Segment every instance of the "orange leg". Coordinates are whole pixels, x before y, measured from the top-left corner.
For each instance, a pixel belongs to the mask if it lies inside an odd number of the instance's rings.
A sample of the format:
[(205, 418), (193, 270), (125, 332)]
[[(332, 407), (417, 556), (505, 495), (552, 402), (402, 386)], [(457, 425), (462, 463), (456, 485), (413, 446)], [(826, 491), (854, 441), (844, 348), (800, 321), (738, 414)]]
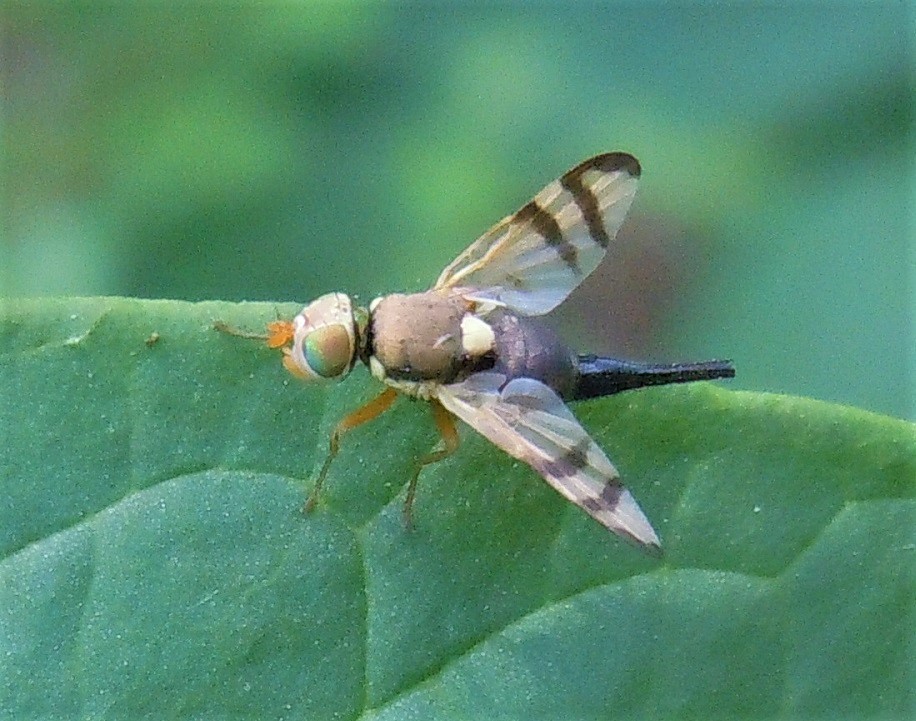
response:
[(329, 452), (310, 495), (305, 504), (303, 512), (308, 513), (315, 507), (324, 482), (332, 461), (339, 451), (341, 438), (343, 434), (377, 417), (390, 408), (397, 396), (397, 392), (392, 388), (388, 388), (370, 402), (344, 417), (336, 426), (330, 437)]
[(405, 524), (408, 529), (412, 528), (412, 505), (415, 497), (417, 484), (420, 473), (425, 466), (441, 461), (456, 451), (459, 445), (459, 435), (453, 417), (437, 400), (432, 400), (430, 405), (434, 420), (441, 436), (440, 447), (421, 457), (409, 483), (403, 511)]

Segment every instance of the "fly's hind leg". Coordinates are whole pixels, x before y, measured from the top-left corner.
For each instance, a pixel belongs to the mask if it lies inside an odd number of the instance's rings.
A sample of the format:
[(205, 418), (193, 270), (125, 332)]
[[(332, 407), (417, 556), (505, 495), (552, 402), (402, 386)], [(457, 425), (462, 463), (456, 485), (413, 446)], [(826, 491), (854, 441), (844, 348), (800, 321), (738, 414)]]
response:
[(341, 437), (348, 431), (376, 418), (390, 408), (397, 396), (397, 392), (392, 388), (388, 388), (373, 400), (344, 417), (334, 429), (331, 435), (329, 445), (329, 451), (313, 488), (303, 508), (304, 513), (310, 512), (316, 504), (332, 461), (339, 451)]
[(412, 507), (416, 492), (416, 487), (420, 473), (425, 466), (441, 461), (455, 452), (459, 445), (459, 435), (453, 417), (437, 400), (431, 400), (431, 407), (432, 414), (441, 438), (439, 446), (431, 452), (420, 458), (408, 485), (403, 511), (405, 525), (408, 529), (412, 529)]

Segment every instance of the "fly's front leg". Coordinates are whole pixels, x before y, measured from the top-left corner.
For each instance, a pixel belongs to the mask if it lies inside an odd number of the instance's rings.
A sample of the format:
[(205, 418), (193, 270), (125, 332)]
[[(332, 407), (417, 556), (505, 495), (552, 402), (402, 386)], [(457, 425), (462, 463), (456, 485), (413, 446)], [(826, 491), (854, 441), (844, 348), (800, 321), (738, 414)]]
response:
[(368, 403), (344, 417), (334, 429), (331, 435), (329, 445), (329, 451), (313, 488), (303, 508), (303, 513), (308, 513), (315, 507), (324, 482), (332, 461), (339, 451), (341, 437), (348, 431), (376, 418), (390, 408), (397, 396), (397, 392), (392, 388), (388, 388), (378, 396)]
[(412, 508), (419, 476), (425, 466), (441, 461), (455, 452), (459, 445), (459, 435), (453, 417), (437, 400), (431, 400), (431, 407), (432, 414), (441, 438), (439, 447), (419, 459), (418, 464), (409, 482), (403, 510), (405, 524), (408, 529), (412, 529)]

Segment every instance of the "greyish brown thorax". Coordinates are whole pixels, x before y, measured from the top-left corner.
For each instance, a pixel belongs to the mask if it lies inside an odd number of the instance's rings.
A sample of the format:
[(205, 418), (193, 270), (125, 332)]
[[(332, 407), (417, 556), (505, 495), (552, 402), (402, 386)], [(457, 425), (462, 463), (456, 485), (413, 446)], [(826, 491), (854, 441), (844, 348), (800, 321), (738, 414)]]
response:
[[(429, 383), (445, 384), (459, 382), (475, 372), (492, 370), (503, 373), (509, 378), (526, 377), (540, 380), (564, 396), (573, 389), (576, 375), (575, 357), (551, 330), (535, 320), (496, 310), (483, 318), (474, 313), (474, 305), (451, 291), (429, 291), (411, 295), (395, 294), (376, 299), (371, 306), (364, 358), (375, 376), (410, 393), (409, 383), (427, 387)], [(418, 389), (415, 395), (427, 395), (426, 391)]]

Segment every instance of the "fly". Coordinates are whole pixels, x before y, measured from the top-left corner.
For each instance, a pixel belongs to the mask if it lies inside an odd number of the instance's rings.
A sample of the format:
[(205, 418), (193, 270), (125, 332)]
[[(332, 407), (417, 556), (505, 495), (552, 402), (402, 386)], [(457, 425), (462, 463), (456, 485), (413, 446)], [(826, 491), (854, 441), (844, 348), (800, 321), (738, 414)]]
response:
[(537, 318), (555, 308), (595, 269), (619, 229), (635, 195), (641, 165), (633, 156), (621, 152), (598, 155), (581, 163), (541, 190), (529, 203), (491, 228), (444, 269), (432, 289), (420, 293), (384, 295), (361, 309), (345, 293), (328, 293), (309, 304), (292, 320), (268, 324), (267, 345), (284, 350), (283, 363), (292, 374), (306, 381), (341, 381), (360, 360), (387, 388), (369, 403), (344, 417), (331, 433), (329, 451), (305, 507), (313, 509), (344, 434), (388, 410), (400, 392), (429, 402), (442, 441), (420, 460), (407, 486), (404, 512), (408, 525), (421, 469), (452, 454), (459, 445), (456, 416), (507, 453), (533, 467), (555, 490), (611, 531), (653, 553), (661, 550), (658, 536), (608, 458), (571, 413), (565, 402), (597, 397), (646, 386), (734, 377), (734, 368), (729, 360), (656, 366), (574, 353)]

